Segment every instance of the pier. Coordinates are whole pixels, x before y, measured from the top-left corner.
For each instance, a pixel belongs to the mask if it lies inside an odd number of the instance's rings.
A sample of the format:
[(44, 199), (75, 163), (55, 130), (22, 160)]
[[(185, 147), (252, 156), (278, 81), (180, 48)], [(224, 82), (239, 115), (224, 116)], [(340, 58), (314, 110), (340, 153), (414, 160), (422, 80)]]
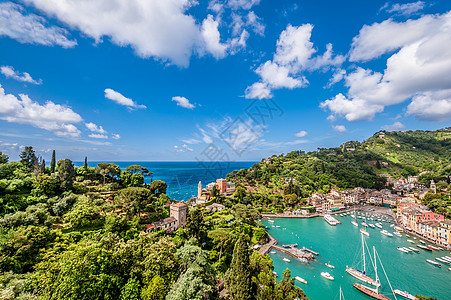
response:
[(274, 248), (274, 249), (287, 254), (295, 258), (300, 259), (314, 260), (315, 258), (313, 254), (307, 252), (297, 248), (291, 247), (293, 248), (283, 248), (279, 246), (274, 245), (270, 248)]
[(319, 255), (319, 253), (305, 247), (303, 247), (302, 250), (313, 254), (317, 256)]

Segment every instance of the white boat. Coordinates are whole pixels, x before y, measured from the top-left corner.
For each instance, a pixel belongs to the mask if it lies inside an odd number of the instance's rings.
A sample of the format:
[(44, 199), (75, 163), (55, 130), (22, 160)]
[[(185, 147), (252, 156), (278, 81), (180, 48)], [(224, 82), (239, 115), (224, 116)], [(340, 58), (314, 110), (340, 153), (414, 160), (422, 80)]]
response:
[(268, 219), (268, 222), (273, 223), (274, 223), (274, 220)]
[(417, 249), (413, 247), (406, 247), (409, 249), (415, 252), (419, 253), (420, 251)]
[(407, 247), (402, 247), (409, 252), (413, 252), (413, 250), (412, 250)]
[(432, 245), (428, 245), (427, 247), (434, 250), (438, 251), (441, 250), (437, 247)]
[(276, 254), (276, 251), (272, 251), (269, 253), (273, 254)]
[(396, 224), (392, 224), (389, 226), (393, 228), (395, 225)]
[(410, 237), (410, 235), (406, 234), (406, 237)]
[(334, 280), (334, 277), (327, 272), (321, 272), (321, 274), (320, 272), (321, 276), (325, 278), (330, 280)]
[(368, 224), (369, 227), (374, 228), (375, 228), (375, 225), (370, 223), (371, 224)]
[(398, 237), (402, 237), (402, 235), (398, 232), (394, 231), (393, 234), (394, 235), (396, 235)]
[(351, 221), (351, 224), (357, 227), (358, 227), (358, 223), (355, 221)]
[(381, 229), (383, 228), (381, 223), (376, 223), (375, 226)]
[(364, 220), (361, 224), (362, 226), (367, 227), (369, 226), (367, 224)]
[(449, 269), (448, 267), (448, 271), (451, 271), (451, 266)]
[(436, 266), (441, 267), (441, 264), (429, 259), (426, 259), (426, 263), (427, 262), (431, 264)]
[(450, 264), (451, 263), (447, 260), (445, 260), (441, 258), (434, 258), (438, 261), (446, 264)]
[(396, 231), (401, 233), (402, 231), (403, 233), (403, 229), (402, 228), (398, 226), (394, 226), (395, 227), (393, 227), (395, 231), (396, 229)]
[(280, 225), (276, 225), (275, 228), (280, 228)]
[(415, 240), (418, 238), (414, 237), (412, 238)]
[(272, 272), (275, 277), (278, 277), (278, 274), (274, 271)]
[(408, 251), (403, 247), (398, 247), (397, 250), (398, 250), (405, 253), (409, 253), (409, 251)]
[(325, 219), (327, 223), (332, 226), (336, 226), (338, 223), (338, 219), (337, 221), (334, 217), (329, 214), (325, 214), (324, 217), (324, 221)]
[(442, 257), (442, 258), (450, 261), (451, 263), (451, 257), (449, 256), (446, 256)]
[(380, 286), (380, 283), (366, 275), (366, 267), (365, 246), (365, 241), (362, 233), (361, 235), (361, 239), (362, 245), (361, 250), (362, 248), (362, 263), (363, 271), (361, 271), (355, 268), (346, 266), (346, 270), (345, 271), (352, 276), (366, 283), (376, 286)]
[(411, 243), (416, 243), (412, 240), (408, 239), (407, 241)]
[(350, 217), (355, 218), (355, 215), (353, 214), (350, 215), (352, 216)]
[(283, 261), (288, 262), (288, 263), (291, 262), (290, 259), (286, 258), (283, 258)]
[(309, 263), (308, 259), (302, 257), (298, 259), (300, 260), (298, 261), (301, 261), (303, 263)]
[(295, 279), (302, 283), (307, 284), (307, 281), (304, 279), (298, 276), (295, 276)]
[(417, 300), (418, 298), (412, 295), (406, 291), (402, 291), (398, 289), (396, 289), (392, 291), (394, 292), (394, 293), (407, 299), (412, 300)]
[(369, 237), (371, 235), (363, 228), (359, 230), (361, 231), (360, 232), (365, 235)]
[(380, 231), (381, 234), (391, 237), (393, 237), (393, 234), (392, 234), (385, 230)]
[(325, 263), (326, 266), (333, 269), (336, 267), (328, 263)]

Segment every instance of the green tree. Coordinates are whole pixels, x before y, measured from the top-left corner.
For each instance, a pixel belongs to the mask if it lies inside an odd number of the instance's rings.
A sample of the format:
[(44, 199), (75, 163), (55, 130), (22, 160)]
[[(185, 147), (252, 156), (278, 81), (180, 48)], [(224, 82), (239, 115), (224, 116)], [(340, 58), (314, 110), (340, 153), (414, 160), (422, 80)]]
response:
[(75, 176), (75, 171), (74, 166), (71, 160), (69, 159), (66, 159), (58, 161), (58, 177), (60, 182), (60, 186), (63, 191), (68, 191), (72, 189), (73, 185), (73, 180)]
[(28, 167), (28, 168), (30, 171), (37, 161), (37, 157), (34, 150), (32, 146), (25, 146), (24, 150), (23, 150), (19, 156), (21, 158), (21, 162), (25, 164), (24, 165)]
[(204, 225), (204, 221), (202, 213), (198, 208), (194, 208), (189, 210), (188, 215), (186, 221), (185, 227), (188, 231), (190, 235), (196, 237), (199, 241), (201, 231)]
[(9, 158), (8, 155), (4, 154), (0, 151), (0, 164), (4, 164), (8, 163)]
[(123, 189), (118, 192), (119, 203), (127, 212), (131, 211), (133, 216), (137, 213), (139, 217), (142, 209), (149, 203), (152, 198), (151, 192), (148, 189), (140, 187), (129, 187), (124, 189)]
[(144, 176), (148, 176), (154, 173), (151, 172), (146, 168), (139, 165), (131, 165), (124, 170), (129, 173), (132, 174), (138, 173)]
[(96, 173), (99, 174), (103, 176), (103, 185), (105, 185), (106, 179), (107, 176), (112, 177), (120, 174), (120, 167), (113, 163), (99, 163), (96, 168)]
[(233, 257), (231, 265), (226, 275), (227, 279), (226, 281), (230, 295), (232, 300), (248, 300), (253, 299), (252, 290), (251, 274), (250, 265), (249, 252), (249, 248), (247, 244), (246, 237), (244, 234), (241, 234), (235, 245), (233, 253)]
[(164, 181), (158, 180), (156, 180), (152, 182), (150, 186), (150, 189), (155, 195), (166, 194), (167, 185)]
[(85, 170), (87, 170), (88, 166), (87, 162), (87, 158), (85, 155), (84, 166)]
[(54, 173), (55, 171), (56, 163), (56, 159), (55, 150), (53, 150), (52, 155), (51, 163), (50, 168), (51, 173)]
[(135, 173), (131, 175), (130, 179), (132, 186), (142, 186), (144, 182), (144, 176), (142, 174), (138, 173)]
[(220, 249), (220, 251), (218, 261), (220, 261), (222, 256), (223, 248), (233, 243), (235, 238), (236, 238), (234, 234), (232, 234), (230, 229), (224, 228), (219, 228), (208, 232), (208, 237), (213, 240), (213, 243), (218, 245)]

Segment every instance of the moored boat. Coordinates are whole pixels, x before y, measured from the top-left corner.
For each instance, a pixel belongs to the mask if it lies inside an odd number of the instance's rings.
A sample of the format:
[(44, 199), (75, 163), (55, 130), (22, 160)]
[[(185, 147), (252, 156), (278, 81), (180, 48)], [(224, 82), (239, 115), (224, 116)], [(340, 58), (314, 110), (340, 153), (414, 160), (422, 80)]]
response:
[(287, 262), (291, 262), (290, 259), (286, 258), (283, 258), (283, 261)]
[(441, 250), (437, 247), (432, 245), (428, 245), (427, 247), (434, 250), (438, 251)]
[(360, 284), (355, 283), (353, 286), (353, 287), (372, 298), (382, 300), (389, 300), (391, 299), (377, 292), (377, 290)]
[(362, 226), (367, 227), (369, 226), (367, 224), (364, 220), (361, 224)]
[(330, 225), (332, 226), (336, 226), (339, 222), (334, 217), (329, 214), (325, 214), (324, 216), (324, 220)]
[(351, 221), (351, 224), (357, 227), (358, 227), (358, 223), (354, 221)]
[(431, 264), (436, 266), (441, 267), (441, 264), (429, 259), (426, 259), (426, 263), (427, 262)]
[(304, 279), (298, 276), (295, 276), (295, 279), (302, 283), (307, 284), (307, 281)]
[(449, 264), (450, 264), (450, 262), (444, 259), (440, 258), (435, 258), (436, 260), (442, 263)]
[(320, 275), (325, 278), (330, 280), (334, 280), (334, 278), (330, 273), (326, 272), (321, 272)]
[(392, 234), (385, 230), (380, 231), (381, 234), (391, 237), (393, 237), (393, 234)]
[(333, 269), (336, 267), (328, 263), (325, 263), (326, 266)]
[(416, 243), (412, 240), (408, 239), (407, 241), (411, 243)]
[(413, 247), (406, 247), (409, 249), (415, 252), (419, 253), (420, 251), (417, 249)]
[(376, 223), (375, 226), (381, 229), (383, 228), (381, 223)]
[(413, 295), (412, 295), (406, 291), (402, 291), (398, 289), (394, 289), (393, 292), (398, 295), (410, 300), (417, 300), (418, 298)]
[(276, 251), (272, 250), (274, 251), (269, 252), (272, 254), (276, 254)]
[(433, 250), (431, 249), (426, 246), (419, 244), (416, 246), (424, 250), (431, 251)]
[(369, 227), (374, 228), (375, 228), (375, 225), (370, 223), (371, 224), (368, 224)]
[(359, 230), (361, 231), (360, 232), (365, 235), (369, 237), (371, 235), (363, 228)]
[(408, 251), (403, 247), (398, 247), (397, 250), (398, 250), (405, 253), (409, 253), (409, 251)]

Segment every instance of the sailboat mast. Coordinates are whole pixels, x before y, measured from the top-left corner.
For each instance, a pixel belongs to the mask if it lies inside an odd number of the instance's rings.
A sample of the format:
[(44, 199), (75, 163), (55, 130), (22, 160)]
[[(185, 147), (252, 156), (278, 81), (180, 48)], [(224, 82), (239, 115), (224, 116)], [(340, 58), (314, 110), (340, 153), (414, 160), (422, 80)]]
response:
[(342, 299), (342, 290), (340, 285), (340, 300)]
[(364, 240), (363, 233), (361, 233), (362, 245), (362, 251), (363, 265), (363, 269), (365, 275), (366, 273), (366, 268), (365, 255), (365, 251)]
[[(374, 256), (374, 263), (375, 275), (376, 279), (375, 279), (378, 284), (379, 280), (377, 272), (377, 268), (376, 253), (375, 246), (373, 246)], [(376, 290), (378, 294), (378, 287), (376, 284)]]

